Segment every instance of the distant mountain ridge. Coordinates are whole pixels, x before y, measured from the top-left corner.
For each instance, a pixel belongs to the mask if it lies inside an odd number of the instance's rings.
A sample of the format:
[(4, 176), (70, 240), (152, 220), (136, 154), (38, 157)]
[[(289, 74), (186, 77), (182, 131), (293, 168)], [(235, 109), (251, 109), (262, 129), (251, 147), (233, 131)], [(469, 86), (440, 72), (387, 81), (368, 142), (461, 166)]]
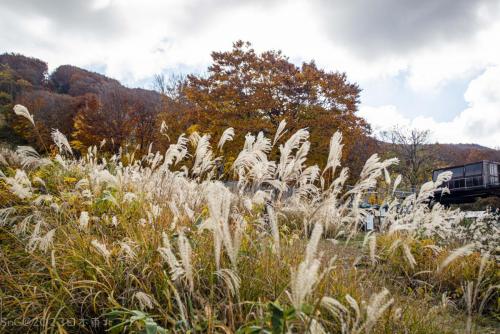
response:
[(451, 165), (454, 165), (470, 163), (477, 161), (484, 160), (500, 161), (500, 150), (493, 149), (476, 144), (434, 144), (438, 154), (441, 159)]
[[(432, 143), (427, 145), (435, 158), (435, 163), (437, 167), (444, 167), (471, 163), (483, 160), (500, 161), (500, 150), (494, 149), (476, 144), (463, 143), (453, 144)], [(385, 142), (379, 141), (378, 146), (381, 152), (389, 151), (392, 144)]]

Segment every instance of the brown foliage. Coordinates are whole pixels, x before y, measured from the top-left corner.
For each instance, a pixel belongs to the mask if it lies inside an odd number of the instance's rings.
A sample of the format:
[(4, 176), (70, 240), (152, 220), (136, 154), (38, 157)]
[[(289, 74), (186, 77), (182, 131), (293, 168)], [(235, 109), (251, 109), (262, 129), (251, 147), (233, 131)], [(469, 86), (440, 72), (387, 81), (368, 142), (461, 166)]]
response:
[(106, 138), (108, 149), (113, 150), (128, 144), (139, 144), (143, 151), (149, 143), (153, 142), (155, 134), (154, 130), (157, 117), (157, 106), (150, 100), (151, 94), (143, 90), (129, 90), (121, 88), (117, 88), (112, 90), (106, 90), (99, 96), (92, 94), (87, 94), (85, 106), (79, 110), (74, 120), (73, 143), (77, 149), (83, 150), (92, 145), (98, 144)]
[(64, 65), (57, 68), (50, 76), (50, 84), (53, 89), (59, 93), (64, 94), (68, 94), (74, 96), (84, 95), (88, 93), (93, 93), (98, 95), (104, 91), (122, 87), (120, 83), (116, 80), (108, 78), (100, 74), (92, 72), (74, 66)]
[(19, 54), (10, 53), (0, 54), (0, 64), (6, 65), (15, 72), (19, 79), (22, 79), (28, 82), (34, 86), (42, 86), (46, 84), (46, 81), (48, 68), (46, 63), (38, 59), (24, 56)]
[[(360, 118), (356, 116), (360, 90), (356, 84), (348, 83), (345, 73), (327, 72), (317, 68), (314, 62), (304, 63), (300, 66), (293, 64), (279, 51), (268, 51), (258, 54), (252, 49), (250, 43), (239, 41), (234, 43), (232, 51), (212, 53), (213, 64), (208, 68), (208, 76), (189, 75), (184, 84), (180, 85), (182, 91), (180, 95), (192, 105), (189, 109), (181, 104), (169, 105), (162, 115), (169, 125), (184, 122), (182, 129), (194, 126), (201, 132), (211, 132), (216, 138), (228, 127), (234, 127), (237, 134), (233, 143), (228, 143), (225, 149), (229, 156), (235, 155), (242, 145), (245, 133), (262, 131), (268, 136), (272, 136), (282, 118), (287, 120), (290, 131), (305, 127), (311, 131), (312, 153), (313, 162), (322, 163), (328, 149), (330, 136), (337, 130), (343, 131), (346, 147), (345, 156), (349, 156), (354, 145), (359, 148), (360, 138), (364, 140), (369, 132), (369, 126)], [(360, 155), (365, 161), (363, 152), (371, 145), (366, 145)]]
[[(16, 103), (20, 103), (27, 107), (34, 116), (36, 127), (42, 138), (43, 142), (47, 145), (51, 143), (50, 133), (52, 129), (60, 129), (63, 133), (70, 134), (73, 129), (73, 119), (78, 109), (82, 108), (85, 101), (82, 97), (72, 97), (67, 95), (54, 93), (44, 90), (34, 90), (32, 91), (23, 91), (16, 99)], [(32, 145), (34, 145), (39, 150), (43, 149), (43, 145), (37, 135), (32, 129), (32, 125), (28, 121), (23, 118), (15, 117), (11, 114), (11, 119), (12, 125), (15, 131)]]

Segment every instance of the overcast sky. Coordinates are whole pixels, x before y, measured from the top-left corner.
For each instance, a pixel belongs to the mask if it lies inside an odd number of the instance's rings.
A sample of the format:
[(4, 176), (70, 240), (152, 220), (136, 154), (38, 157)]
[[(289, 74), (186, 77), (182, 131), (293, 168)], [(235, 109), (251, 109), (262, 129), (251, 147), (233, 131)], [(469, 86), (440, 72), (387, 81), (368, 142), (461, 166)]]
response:
[(204, 72), (210, 61), (210, 52), (214, 50), (229, 50), (236, 39), (250, 40), (256, 50), (281, 49), (295, 64), (313, 59), (324, 69), (343, 71), (363, 89), (360, 115), (366, 118), (377, 131), (396, 125), (431, 129), (434, 141), (460, 143), (477, 143), (491, 147), (500, 147), (500, 0), (326, 0), (292, 1), (264, 0), (137, 0), (0, 0), (0, 52), (15, 52), (44, 59), (52, 70), (62, 64), (74, 64), (118, 79), (128, 86), (148, 87), (154, 73)]

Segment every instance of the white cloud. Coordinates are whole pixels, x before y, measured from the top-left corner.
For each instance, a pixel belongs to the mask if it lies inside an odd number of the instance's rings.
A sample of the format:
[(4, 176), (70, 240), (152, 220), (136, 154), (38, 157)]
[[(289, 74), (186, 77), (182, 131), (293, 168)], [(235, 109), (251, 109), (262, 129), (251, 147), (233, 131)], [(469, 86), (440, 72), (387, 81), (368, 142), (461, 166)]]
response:
[(411, 120), (402, 115), (397, 109), (397, 107), (393, 105), (385, 105), (376, 107), (363, 105), (360, 108), (358, 115), (366, 119), (370, 123), (374, 132), (388, 130), (396, 126), (407, 127), (411, 125)]
[(500, 21), (480, 31), (471, 39), (463, 40), (452, 43), (444, 43), (436, 47), (426, 48), (412, 55), (408, 63), (409, 74), (408, 81), (412, 89), (426, 93), (434, 91), (447, 82), (465, 77), (472, 73), (478, 72), (491, 65), (500, 65), (500, 43), (494, 41), (498, 40), (500, 33)]
[(396, 125), (420, 129), (427, 129), (431, 131), (433, 140), (442, 143), (477, 143), (489, 147), (495, 148), (500, 147), (500, 65), (487, 68), (481, 75), (470, 82), (464, 96), (469, 106), (449, 122), (438, 122), (431, 117), (417, 117), (412, 119), (406, 118), (394, 105), (387, 105), (375, 107), (371, 106), (361, 106), (360, 115), (373, 125), (375, 131), (387, 130)]
[[(361, 1), (347, 2), (337, 1), (331, 2), (294, 0), (285, 2), (238, 1), (218, 0), (207, 2), (198, 0), (174, 1), (95, 0), (90, 2), (57, 0), (42, 3), (32, 0), (22, 1), (0, 5), (0, 31), (9, 31), (0, 36), (0, 50), (20, 52), (47, 60), (51, 68), (67, 63), (88, 67), (97, 64), (105, 65), (106, 74), (133, 84), (166, 68), (186, 67), (201, 70), (210, 62), (210, 51), (229, 48), (233, 41), (240, 38), (253, 41), (257, 50), (280, 48), (295, 61), (315, 59), (319, 65), (328, 69), (346, 71), (352, 80), (362, 82), (393, 76), (407, 71), (411, 88), (432, 90), (444, 81), (462, 77), (470, 71), (480, 69), (500, 59), (500, 46), (492, 41), (500, 35), (500, 24), (492, 24), (500, 15), (500, 6), (489, 6), (491, 13), (475, 13), (492, 1), (484, 0), (473, 5), (469, 0), (449, 1), (436, 6), (435, 1), (407, 2), (387, 0), (379, 4), (366, 4)], [(73, 5), (81, 14), (81, 18), (70, 10)], [(364, 11), (365, 5), (369, 5), (374, 14)], [(387, 8), (394, 10), (387, 19)], [(408, 21), (411, 17), (416, 23), (412, 25)]]

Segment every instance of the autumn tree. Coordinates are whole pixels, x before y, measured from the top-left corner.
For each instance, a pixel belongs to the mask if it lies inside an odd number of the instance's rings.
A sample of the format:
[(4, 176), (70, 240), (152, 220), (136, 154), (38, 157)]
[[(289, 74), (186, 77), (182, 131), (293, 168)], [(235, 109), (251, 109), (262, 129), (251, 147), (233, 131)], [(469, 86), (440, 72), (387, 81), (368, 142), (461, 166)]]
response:
[(161, 95), (166, 97), (172, 101), (181, 103), (182, 102), (187, 103), (184, 89), (187, 84), (186, 76), (180, 73), (178, 74), (172, 73), (166, 77), (164, 73), (160, 73), (153, 76), (153, 89), (160, 93)]
[(410, 129), (396, 126), (391, 129), (382, 133), (382, 139), (390, 144), (389, 153), (398, 158), (400, 162), (396, 169), (403, 177), (403, 179), (407, 185), (414, 189), (430, 179), (432, 174), (432, 170), (435, 166), (435, 156), (433, 148), (430, 144), (430, 131), (426, 130)]
[(160, 129), (162, 123), (167, 124), (168, 130), (161, 132), (157, 131), (155, 139), (156, 147), (164, 150), (168, 148), (172, 140), (176, 140), (179, 135), (183, 133), (190, 133), (200, 128), (197, 124), (206, 124), (209, 122), (205, 115), (186, 97), (185, 90), (187, 83), (186, 75), (178, 74), (171, 74), (166, 76), (162, 73), (154, 76), (153, 81), (153, 87), (161, 96), (161, 108), (157, 118), (156, 129)]
[(123, 91), (115, 90), (111, 90), (99, 97), (94, 94), (89, 94), (84, 106), (77, 114), (74, 121), (73, 145), (78, 149), (83, 150), (92, 145), (97, 144), (106, 139), (108, 148), (114, 149), (126, 143), (130, 135), (132, 128), (133, 119), (131, 110), (132, 106), (126, 95)]
[(133, 128), (131, 134), (134, 138), (134, 142), (138, 144), (143, 152), (147, 149), (147, 146), (155, 141), (159, 127), (156, 126), (159, 112), (161, 111), (163, 102), (160, 96), (148, 90), (140, 89), (134, 89), (129, 92), (132, 94), (132, 102), (131, 117), (133, 121)]
[(212, 62), (206, 76), (198, 75), (188, 75), (183, 93), (201, 116), (197, 126), (202, 130), (219, 136), (226, 127), (234, 127), (239, 136), (227, 147), (234, 153), (241, 148), (244, 135), (248, 132), (264, 131), (268, 135), (272, 134), (280, 121), (286, 118), (291, 131), (307, 126), (311, 132), (312, 152), (312, 162), (322, 163), (328, 149), (330, 136), (337, 130), (341, 130), (344, 134), (346, 149), (344, 153), (346, 157), (359, 137), (369, 133), (369, 126), (356, 114), (360, 90), (356, 84), (350, 83), (344, 73), (328, 72), (318, 68), (313, 61), (297, 66), (279, 51), (267, 51), (259, 54), (252, 49), (250, 43), (239, 41), (234, 43), (232, 51), (212, 53)]
[(77, 149), (83, 150), (92, 145), (98, 144), (106, 139), (106, 149), (115, 150), (126, 144), (139, 145), (143, 152), (154, 139), (155, 126), (161, 102), (158, 97), (151, 92), (139, 89), (131, 90), (113, 85), (103, 91), (99, 96), (95, 94), (86, 94), (85, 103), (75, 116), (74, 121), (73, 143)]

